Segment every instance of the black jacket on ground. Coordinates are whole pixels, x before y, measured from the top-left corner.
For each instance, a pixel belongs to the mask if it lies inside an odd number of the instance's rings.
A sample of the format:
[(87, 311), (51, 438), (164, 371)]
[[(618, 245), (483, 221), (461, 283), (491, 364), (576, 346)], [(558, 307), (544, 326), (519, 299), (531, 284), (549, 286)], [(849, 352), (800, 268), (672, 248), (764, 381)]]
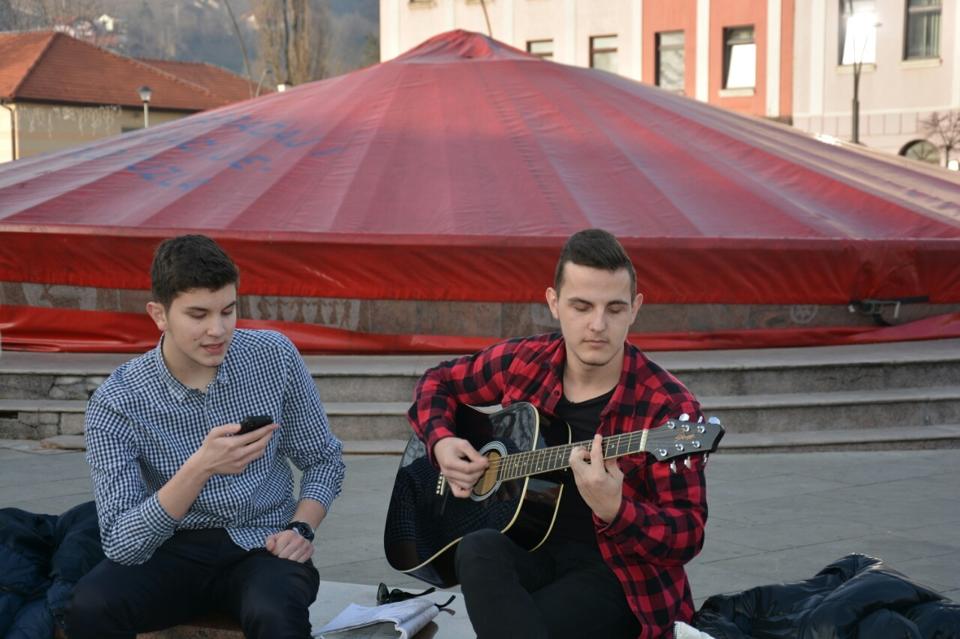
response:
[(55, 623), (60, 626), (75, 583), (105, 557), (102, 551), (95, 505), (92, 501), (76, 506), (59, 516), (34, 514), (15, 508), (0, 509), (0, 637), (7, 639), (46, 639), (54, 636)]
[(719, 639), (960, 639), (960, 607), (934, 591), (912, 582), (876, 558), (853, 554), (832, 563), (810, 579), (795, 583), (762, 586), (733, 595), (718, 595), (708, 598), (692, 620), (692, 626)]

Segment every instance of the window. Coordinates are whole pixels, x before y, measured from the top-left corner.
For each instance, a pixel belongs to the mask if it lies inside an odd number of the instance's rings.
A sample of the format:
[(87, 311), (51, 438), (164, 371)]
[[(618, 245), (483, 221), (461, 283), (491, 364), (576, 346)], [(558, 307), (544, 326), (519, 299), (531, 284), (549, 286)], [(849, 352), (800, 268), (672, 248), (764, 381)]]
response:
[(906, 7), (906, 26), (904, 48), (904, 59), (938, 58), (940, 54), (940, 34), (941, 0), (907, 0)]
[(754, 88), (756, 83), (756, 45), (754, 39), (754, 26), (726, 28), (723, 30), (724, 40), (724, 75), (723, 89), (741, 89)]
[(684, 86), (684, 73), (685, 69), (684, 56), (684, 31), (672, 31), (670, 32), (661, 32), (656, 34), (656, 76), (655, 81), (656, 85), (667, 90), (683, 92)]
[(940, 153), (937, 147), (927, 140), (916, 140), (907, 144), (901, 149), (900, 154), (905, 157), (939, 166), (940, 162)]
[(529, 53), (543, 59), (549, 60), (553, 59), (553, 39), (547, 39), (545, 40), (535, 40), (527, 41), (526, 51)]
[(607, 35), (605, 36), (595, 36), (590, 38), (590, 67), (605, 70), (611, 72), (616, 73), (617, 69), (617, 35)]
[(857, 61), (868, 64), (876, 64), (876, 30), (877, 18), (874, 0), (840, 0), (840, 12), (838, 54), (838, 63), (842, 65), (850, 65)]

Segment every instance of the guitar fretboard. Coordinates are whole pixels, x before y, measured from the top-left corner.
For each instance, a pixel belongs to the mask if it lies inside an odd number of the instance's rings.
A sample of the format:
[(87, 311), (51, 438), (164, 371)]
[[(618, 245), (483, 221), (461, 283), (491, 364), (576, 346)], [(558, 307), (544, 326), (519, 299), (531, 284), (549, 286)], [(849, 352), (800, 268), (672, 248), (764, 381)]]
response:
[[(570, 466), (569, 459), (571, 451), (577, 447), (583, 447), (588, 451), (592, 451), (593, 440), (510, 454), (491, 463), (491, 469), (496, 471), (498, 480), (505, 481), (565, 469)], [(645, 451), (650, 430), (642, 430), (609, 436), (602, 439), (602, 452), (604, 460)]]

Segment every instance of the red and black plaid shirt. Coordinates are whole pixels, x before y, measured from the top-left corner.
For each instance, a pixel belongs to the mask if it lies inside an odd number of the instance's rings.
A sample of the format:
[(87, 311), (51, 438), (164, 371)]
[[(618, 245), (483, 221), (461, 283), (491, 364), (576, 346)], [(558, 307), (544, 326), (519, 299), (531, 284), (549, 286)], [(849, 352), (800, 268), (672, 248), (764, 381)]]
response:
[[(683, 566), (698, 554), (703, 544), (707, 511), (703, 455), (693, 456), (690, 469), (677, 463), (678, 473), (671, 472), (668, 464), (655, 462), (650, 455), (633, 455), (619, 459), (624, 478), (622, 506), (613, 521), (605, 523), (594, 515), (599, 548), (604, 558), (619, 579), (629, 603), (641, 624), (640, 639), (668, 636), (675, 621), (689, 621), (694, 611), (692, 596)], [(548, 415), (553, 415), (561, 395), (566, 346), (559, 333), (502, 342), (474, 355), (444, 363), (426, 372), (416, 388), (415, 401), (407, 416), (432, 457), (433, 446), (442, 438), (455, 435), (453, 417), (457, 404), (489, 405), (528, 401)], [(602, 412), (598, 431), (602, 436), (654, 427), (685, 412), (695, 421), (701, 414), (699, 402), (676, 378), (646, 358), (640, 350), (626, 343), (622, 376), (608, 404)]]

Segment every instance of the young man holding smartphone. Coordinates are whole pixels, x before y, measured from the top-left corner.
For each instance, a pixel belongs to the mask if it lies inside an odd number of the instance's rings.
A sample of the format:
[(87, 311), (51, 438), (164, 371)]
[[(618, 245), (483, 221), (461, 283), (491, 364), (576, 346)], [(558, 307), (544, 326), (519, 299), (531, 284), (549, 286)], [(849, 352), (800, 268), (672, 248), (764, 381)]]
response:
[[(277, 332), (236, 329), (238, 271), (230, 258), (207, 236), (189, 235), (166, 240), (157, 248), (152, 267), (152, 299), (146, 309), (162, 334), (158, 347), (118, 368), (91, 397), (86, 414), (87, 460), (91, 468), (103, 546), (107, 558), (77, 584), (67, 626), (71, 639), (133, 638), (135, 634), (177, 625), (207, 611), (223, 611), (237, 620), (247, 637), (310, 637), (308, 607), (316, 598), (319, 576), (311, 561), (314, 532), (340, 490), (344, 473), (340, 442), (332, 435), (314, 383), (293, 343)], [(298, 501), (294, 498), (288, 458), (304, 472)], [(252, 430), (241, 433), (241, 421), (248, 416), (273, 417), (251, 422)]]

